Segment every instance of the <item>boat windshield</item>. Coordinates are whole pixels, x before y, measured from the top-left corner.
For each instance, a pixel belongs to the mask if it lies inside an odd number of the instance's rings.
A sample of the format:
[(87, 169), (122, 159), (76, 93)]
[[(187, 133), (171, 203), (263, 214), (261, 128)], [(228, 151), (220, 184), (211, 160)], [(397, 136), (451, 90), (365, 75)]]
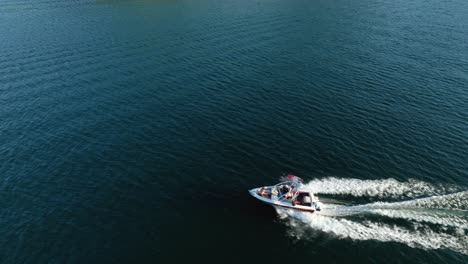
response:
[(275, 185), (275, 187), (278, 186), (287, 185), (293, 187), (293, 188), (298, 189), (301, 185), (301, 183), (297, 181), (286, 181), (279, 183)]
[(298, 190), (300, 186), (300, 183), (296, 181), (287, 181), (274, 185), (275, 193), (277, 193), (278, 199), (290, 199), (297, 194)]

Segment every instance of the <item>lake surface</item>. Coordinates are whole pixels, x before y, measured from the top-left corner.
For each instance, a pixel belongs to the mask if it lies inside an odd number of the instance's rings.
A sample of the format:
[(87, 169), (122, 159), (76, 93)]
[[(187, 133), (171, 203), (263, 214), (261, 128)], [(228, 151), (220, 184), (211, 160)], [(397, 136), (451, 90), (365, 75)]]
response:
[[(16, 263), (243, 263), (319, 262), (326, 263), (468, 263), (468, 2), (464, 0), (440, 1), (364, 0), (356, 1), (334, 0), (47, 0), (4, 0), (0, 1), (0, 263)], [(309, 215), (278, 211), (248, 196), (247, 189), (276, 183), (283, 172), (299, 175), (326, 203), (322, 215)]]

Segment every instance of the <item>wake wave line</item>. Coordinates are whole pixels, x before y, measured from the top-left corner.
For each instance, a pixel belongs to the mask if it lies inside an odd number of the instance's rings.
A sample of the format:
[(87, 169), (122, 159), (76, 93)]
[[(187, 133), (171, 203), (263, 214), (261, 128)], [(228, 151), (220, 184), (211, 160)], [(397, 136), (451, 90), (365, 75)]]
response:
[(324, 216), (346, 216), (358, 214), (372, 214), (395, 218), (411, 220), (419, 222), (437, 224), (447, 226), (452, 226), (457, 228), (468, 229), (468, 201), (468, 191), (445, 195), (435, 196), (400, 202), (377, 202), (361, 205), (350, 206), (327, 204), (322, 205), (323, 211), (317, 213)]
[(463, 191), (459, 186), (437, 184), (436, 185), (412, 179), (405, 182), (401, 182), (394, 179), (371, 180), (351, 179), (329, 177), (322, 179), (315, 179), (306, 184), (305, 187), (310, 188), (314, 193), (323, 194), (340, 194), (351, 195), (357, 197), (399, 198), (412, 198), (425, 196), (445, 194), (459, 191)]
[[(411, 229), (400, 226), (370, 221), (364, 221), (360, 222), (342, 218), (330, 217), (319, 215), (312, 215), (305, 213), (289, 211), (290, 210), (277, 209), (278, 213), (284, 218), (291, 217), (298, 219), (313, 229), (322, 231), (342, 239), (365, 240), (374, 240), (384, 242), (397, 242), (405, 244), (412, 247), (427, 249), (435, 249), (446, 248), (464, 254), (468, 255), (468, 240), (466, 232), (457, 233), (432, 230), (430, 227), (423, 225), (413, 225)], [(288, 224), (294, 228), (296, 225), (291, 218)], [(301, 234), (295, 234), (300, 238)]]

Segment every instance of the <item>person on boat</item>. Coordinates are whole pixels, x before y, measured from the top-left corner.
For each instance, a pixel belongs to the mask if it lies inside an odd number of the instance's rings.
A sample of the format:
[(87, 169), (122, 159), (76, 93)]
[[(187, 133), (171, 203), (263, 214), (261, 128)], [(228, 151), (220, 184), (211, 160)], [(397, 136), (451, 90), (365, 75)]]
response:
[(292, 199), (296, 191), (292, 188), (285, 194), (284, 198), (285, 196), (285, 199), (289, 200)]
[(260, 190), (258, 190), (257, 194), (261, 196), (263, 196), (263, 195), (265, 191), (265, 187), (261, 187)]
[(288, 194), (290, 191), (290, 187), (286, 185), (283, 185), (280, 190), (280, 193), (284, 195)]
[(263, 187), (260, 189), (258, 194), (261, 196), (265, 197), (269, 197), (270, 193), (268, 189), (264, 187)]

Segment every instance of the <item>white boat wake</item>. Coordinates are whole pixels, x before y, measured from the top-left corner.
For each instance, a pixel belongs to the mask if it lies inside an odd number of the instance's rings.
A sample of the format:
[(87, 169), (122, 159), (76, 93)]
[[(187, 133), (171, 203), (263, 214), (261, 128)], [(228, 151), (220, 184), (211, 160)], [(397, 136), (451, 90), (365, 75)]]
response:
[[(322, 180), (313, 180), (306, 185), (316, 193), (337, 194), (343, 194), (358, 197), (369, 196), (383, 198), (402, 198), (426, 196), (426, 197), (397, 202), (378, 202), (349, 206), (323, 202), (322, 211), (316, 214), (301, 213), (296, 211), (279, 209), (277, 211), (280, 216), (291, 228), (291, 235), (301, 239), (305, 233), (303, 229), (304, 225), (339, 238), (358, 240), (373, 240), (385, 242), (398, 242), (413, 247), (428, 249), (449, 249), (463, 254), (468, 255), (468, 191), (456, 186), (447, 186), (437, 189), (439, 186), (417, 181), (401, 182), (392, 179), (371, 181), (367, 180), (329, 178)], [(405, 192), (411, 190), (410, 194)]]
[(401, 182), (394, 179), (369, 180), (353, 179), (343, 179), (332, 177), (321, 179), (316, 179), (311, 181), (304, 186), (311, 189), (316, 193), (327, 194), (338, 194), (349, 195), (357, 197), (397, 198), (413, 198), (423, 196), (437, 195), (451, 193), (463, 190), (462, 188), (453, 185), (431, 184), (421, 181), (410, 179), (406, 182)]

